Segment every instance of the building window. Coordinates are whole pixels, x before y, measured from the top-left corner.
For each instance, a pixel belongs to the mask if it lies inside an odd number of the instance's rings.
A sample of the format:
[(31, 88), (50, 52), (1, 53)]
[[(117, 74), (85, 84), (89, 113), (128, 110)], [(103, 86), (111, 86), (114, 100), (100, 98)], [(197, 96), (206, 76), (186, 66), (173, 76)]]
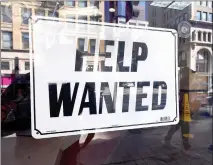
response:
[(90, 6), (96, 6), (99, 10), (99, 1), (90, 1)]
[(207, 1), (201, 1), (201, 5), (205, 7), (207, 6)]
[(78, 1), (78, 6), (81, 7), (87, 7), (87, 1)]
[(67, 1), (66, 2), (67, 7), (68, 6), (75, 7), (75, 1), (73, 0), (69, 0)]
[(87, 16), (78, 16), (78, 20), (83, 20), (87, 21)]
[(196, 38), (196, 34), (194, 30), (192, 33), (192, 40), (193, 42)]
[(32, 9), (26, 8), (21, 8), (22, 18), (22, 24), (27, 24), (30, 22), (28, 21), (30, 17), (32, 14)]
[(208, 42), (212, 42), (211, 41), (212, 36), (210, 32), (208, 34)]
[(208, 73), (209, 68), (208, 67), (209, 56), (208, 51), (204, 50), (200, 51), (199, 51), (197, 55), (196, 64), (196, 71), (199, 72)]
[(13, 45), (12, 32), (10, 32), (2, 31), (2, 49), (12, 49)]
[(90, 39), (90, 53), (94, 54), (95, 53), (95, 49), (96, 41), (95, 39)]
[(54, 11), (48, 11), (48, 17), (58, 17), (58, 12), (57, 11), (53, 12)]
[(201, 11), (197, 11), (196, 14), (196, 20), (201, 20)]
[(23, 32), (22, 35), (22, 48), (25, 49), (29, 49), (29, 33)]
[(196, 1), (196, 5), (198, 6), (202, 5), (200, 3), (200, 1)]
[(211, 8), (213, 7), (213, 2), (212, 1), (208, 1), (208, 7)]
[(75, 19), (76, 18), (75, 15), (66, 15), (66, 18), (69, 19)]
[(1, 70), (10, 70), (10, 63), (7, 61), (1, 61)]
[(205, 31), (203, 34), (203, 41), (207, 42), (206, 41), (207, 37), (207, 33)]
[(203, 12), (202, 15), (202, 19), (203, 21), (207, 21), (207, 12)]
[(11, 7), (1, 6), (1, 18), (2, 22), (11, 23), (12, 23), (12, 19), (11, 18), (12, 14), (12, 10)]
[(212, 18), (212, 13), (208, 13), (208, 21), (212, 22), (213, 21)]
[(199, 30), (198, 35), (198, 40), (201, 41), (201, 32)]
[(98, 22), (98, 17), (96, 16), (91, 16), (90, 19), (90, 21), (93, 21)]
[(24, 62), (25, 70), (30, 70), (30, 62)]
[(80, 38), (79, 40), (78, 38), (78, 50), (82, 52), (84, 52), (84, 49), (85, 39)]
[(36, 9), (35, 11), (35, 15), (38, 16), (45, 16), (45, 10), (41, 9)]

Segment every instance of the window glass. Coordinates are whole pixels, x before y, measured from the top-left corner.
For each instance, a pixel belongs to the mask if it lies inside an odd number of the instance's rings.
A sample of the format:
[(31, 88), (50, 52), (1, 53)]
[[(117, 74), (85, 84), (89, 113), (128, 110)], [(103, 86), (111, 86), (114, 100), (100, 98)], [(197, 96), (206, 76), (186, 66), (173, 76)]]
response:
[(28, 21), (30, 17), (32, 14), (32, 9), (26, 8), (21, 8), (22, 20), (22, 24), (27, 24), (30, 22)]
[(209, 55), (207, 51), (203, 50), (201, 51), (199, 51), (197, 56), (196, 65), (196, 71), (199, 72), (204, 72), (208, 73), (209, 67), (208, 68), (209, 60)]
[(78, 6), (81, 7), (87, 7), (87, 1), (78, 1)]
[(208, 21), (212, 22), (212, 13), (208, 13)]
[(207, 37), (207, 33), (205, 31), (203, 34), (203, 41), (207, 42), (206, 41)]
[(201, 11), (197, 11), (196, 14), (196, 20), (201, 20)]
[[(33, 45), (35, 56), (35, 90), (38, 90), (35, 101), (35, 114), (41, 115), (41, 124), (34, 124), (34, 136), (65, 136), (61, 133), (69, 128), (75, 131), (78, 136), (71, 135), (67, 138), (50, 138), (46, 140), (32, 140), (37, 144), (34, 153), (45, 152), (40, 154), (38, 162), (33, 161), (35, 165), (41, 165), (44, 159), (51, 158), (52, 164), (69, 165), (207, 165), (212, 164), (212, 158), (211, 147), (212, 143), (213, 87), (212, 23), (212, 1), (191, 1), (190, 5), (182, 10), (168, 8), (174, 1), (168, 2), (166, 7), (156, 1), (135, 1), (132, 7), (133, 1), (115, 0), (76, 0), (36, 1), (28, 1), (2, 0), (1, 5), (1, 76), (0, 81), (2, 89), (9, 86), (11, 93), (21, 93), (14, 90), (14, 86), (9, 85), (12, 80), (16, 69), (20, 69), (16, 76), (20, 78), (17, 85), (22, 87), (22, 74), (30, 72), (29, 47), (29, 36), (28, 21), (31, 15), (48, 16), (47, 21), (36, 21), (31, 28), (34, 32)], [(30, 164), (28, 158), (15, 161), (8, 152), (8, 145), (2, 145), (3, 165), (9, 165), (8, 159), (15, 164), (26, 165)], [(190, 36), (184, 33), (173, 34), (167, 28), (174, 28), (178, 33), (178, 25), (185, 20), (190, 23)], [(15, 153), (21, 153), (26, 156), (29, 150), (24, 151), (22, 146), (23, 141), (18, 139), (16, 143)], [(52, 146), (62, 148), (59, 154), (57, 150), (49, 156), (48, 150), (53, 151)], [(103, 132), (102, 127), (112, 128), (117, 127), (115, 131)], [(18, 106), (17, 113), (26, 102), (24, 98)], [(2, 130), (7, 126), (7, 122), (2, 121)], [(124, 126), (130, 125), (138, 129), (129, 129)], [(138, 26), (129, 28), (125, 26), (129, 24)], [(8, 138), (2, 138), (4, 144), (8, 142)], [(17, 136), (27, 133), (18, 131)], [(157, 125), (149, 122), (151, 118)], [(96, 22), (86, 24), (88, 20)], [(176, 67), (176, 55), (179, 63)], [(165, 67), (159, 66), (165, 61)], [(109, 121), (102, 120), (109, 116)], [(94, 130), (95, 134), (86, 132)], [(77, 23), (83, 19), (85, 23)], [(85, 129), (80, 129), (85, 123)], [(156, 29), (148, 28), (153, 25)], [(28, 103), (30, 107), (30, 100), (28, 96)], [(158, 110), (162, 105), (166, 107)], [(139, 122), (133, 125), (134, 120)], [(105, 126), (108, 121), (111, 125)], [(149, 14), (145, 12), (150, 8)], [(169, 42), (170, 39), (177, 42)], [(175, 77), (169, 77), (170, 73)], [(152, 59), (153, 63), (148, 65)], [(44, 144), (43, 141), (51, 144)], [(42, 26), (43, 22), (47, 26)], [(45, 40), (47, 36), (50, 40)], [(65, 127), (60, 127), (61, 123)]]
[(195, 4), (198, 6), (200, 6), (200, 1), (196, 1)]
[(82, 52), (84, 51), (84, 49), (85, 39), (80, 38), (79, 40), (78, 38), (78, 50)]
[(25, 70), (30, 70), (30, 62), (24, 62), (25, 68)]
[(203, 21), (207, 21), (207, 12), (203, 12), (202, 15), (202, 19)]
[(66, 5), (73, 7), (75, 6), (75, 1), (73, 0), (68, 0), (67, 2), (66, 0)]
[(78, 20), (83, 20), (87, 21), (87, 16), (78, 16)]
[(52, 11), (48, 11), (48, 17), (58, 17), (58, 12), (56, 11), (57, 12)]
[(98, 22), (98, 17), (94, 16), (91, 16), (90, 19), (90, 21), (94, 21)]
[(201, 41), (201, 32), (199, 30), (198, 35), (198, 40)]
[(212, 8), (212, 4), (213, 2), (212, 1), (208, 1), (208, 7), (211, 8)]
[(208, 34), (208, 42), (212, 42), (211, 41), (212, 36), (210, 32)]
[(94, 54), (95, 53), (95, 49), (96, 41), (95, 39), (90, 39), (90, 53)]
[(95, 7), (99, 8), (99, 1), (90, 1), (90, 6), (97, 6)]
[(207, 1), (201, 1), (201, 5), (205, 7), (207, 6)]
[(12, 11), (11, 7), (7, 6), (1, 6), (1, 21), (7, 23), (12, 23), (11, 15), (12, 17)]
[(10, 70), (10, 63), (5, 61), (1, 61), (1, 70)]
[(29, 49), (29, 33), (23, 32), (22, 35), (22, 48), (25, 49)]
[(66, 15), (66, 18), (69, 19), (75, 19), (76, 18), (75, 15)]
[(35, 15), (38, 16), (45, 16), (45, 10), (41, 9), (36, 9), (35, 11)]
[(10, 32), (2, 31), (2, 48), (5, 49), (12, 49), (13, 45), (12, 34), (12, 32)]

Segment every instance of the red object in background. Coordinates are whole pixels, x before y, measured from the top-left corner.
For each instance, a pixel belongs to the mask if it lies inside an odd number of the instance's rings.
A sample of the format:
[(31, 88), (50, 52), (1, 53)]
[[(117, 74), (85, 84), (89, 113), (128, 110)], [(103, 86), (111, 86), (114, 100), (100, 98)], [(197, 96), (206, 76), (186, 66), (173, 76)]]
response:
[(7, 109), (6, 106), (2, 105), (1, 108), (1, 121), (4, 121), (6, 119), (6, 115), (7, 111), (6, 113)]
[(2, 88), (1, 92), (3, 92), (5, 88), (6, 88), (15, 80), (16, 76), (15, 74), (12, 74), (8, 75), (2, 75), (1, 78), (1, 88)]

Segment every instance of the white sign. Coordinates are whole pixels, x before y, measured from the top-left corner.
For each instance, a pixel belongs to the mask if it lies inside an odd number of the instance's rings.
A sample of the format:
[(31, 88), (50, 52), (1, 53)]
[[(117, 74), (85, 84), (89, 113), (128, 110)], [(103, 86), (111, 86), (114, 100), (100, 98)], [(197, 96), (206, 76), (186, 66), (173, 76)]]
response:
[[(37, 17), (37, 20), (32, 23), (32, 36), (34, 37), (32, 41), (33, 51), (31, 55), (31, 88), (32, 100), (31, 104), (32, 122), (32, 135), (36, 138), (42, 138), (71, 135), (96, 132), (100, 132), (129, 129), (170, 125), (178, 123), (179, 119), (178, 92), (177, 41), (177, 31), (168, 29), (160, 29), (144, 27), (90, 22), (90, 25), (84, 21), (66, 20), (61, 19)], [(85, 50), (81, 53), (77, 48)], [(105, 53), (98, 50), (105, 50)], [(90, 52), (95, 49), (95, 53)]]

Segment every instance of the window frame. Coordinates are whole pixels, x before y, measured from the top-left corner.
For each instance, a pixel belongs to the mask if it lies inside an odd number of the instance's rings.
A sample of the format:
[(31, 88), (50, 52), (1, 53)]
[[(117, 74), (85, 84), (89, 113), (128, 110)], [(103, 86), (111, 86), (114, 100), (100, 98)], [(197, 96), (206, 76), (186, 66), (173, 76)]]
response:
[[(1, 22), (6, 23), (7, 23), (11, 24), (12, 22), (12, 18), (6, 14), (6, 6), (8, 9), (8, 6), (2, 5), (1, 6)], [(11, 17), (12, 15), (12, 9), (13, 8), (9, 7), (11, 12)], [(8, 19), (3, 19), (6, 18)]]
[[(85, 38), (78, 38), (78, 49), (80, 52), (84, 52), (85, 42)], [(80, 41), (84, 42), (83, 43), (83, 46), (79, 44), (82, 43)], [(81, 50), (81, 48), (82, 48), (82, 49)]]
[(100, 2), (98, 1), (90, 1), (90, 6), (94, 6), (98, 8), (99, 10)]
[[(205, 50), (204, 49), (202, 53), (204, 54), (197, 54), (196, 63), (196, 71), (200, 73), (209, 73), (209, 55), (207, 51)], [(198, 59), (200, 55), (201, 56), (203, 57), (203, 62), (202, 62), (200, 61), (202, 60)], [(198, 66), (203, 65), (204, 65), (204, 70), (201, 71), (200, 68), (203, 68)]]
[[(80, 20), (88, 21), (88, 17), (83, 15), (78, 15), (78, 20)], [(82, 18), (86, 18), (87, 19), (82, 19)], [(81, 19), (79, 19), (79, 18), (80, 18)]]
[[(58, 18), (58, 13), (59, 12), (55, 11), (55, 14), (54, 11), (52, 11), (48, 10), (47, 16), (49, 17), (53, 17)], [(54, 13), (54, 15), (52, 14)], [(50, 15), (50, 13), (51, 13), (51, 14)]]
[[(201, 11), (197, 11), (196, 14), (196, 20), (201, 20), (202, 20), (202, 12)], [(199, 19), (198, 18), (198, 12), (200, 14), (199, 17)]]
[(74, 0), (67, 0), (66, 2), (66, 6), (73, 7), (75, 7), (76, 4)]
[[(21, 13), (24, 13), (22, 12), (27, 13), (25, 12), (29, 11), (29, 16), (28, 17), (24, 17), (24, 14), (21, 15), (21, 24), (24, 25), (28, 25), (29, 23), (29, 19), (31, 15), (32, 17), (32, 8), (28, 8), (24, 7), (26, 8), (21, 8)], [(22, 11), (25, 10), (26, 9), (26, 11)], [(26, 19), (25, 20), (25, 18), (26, 18)], [(26, 21), (28, 22), (25, 22)]]
[[(88, 6), (87, 3), (87, 1), (78, 1), (78, 3), (78, 7), (83, 8)], [(83, 4), (84, 3), (83, 7), (82, 5), (81, 7), (79, 4)]]
[[(24, 69), (25, 71), (29, 71), (30, 69), (30, 62), (29, 61), (25, 61), (24, 64)], [(26, 69), (27, 66), (26, 65), (27, 62), (29, 64), (28, 68), (29, 66), (29, 69)]]
[[(202, 12), (202, 21), (205, 21), (209, 20), (208, 19), (208, 13), (206, 12)], [(205, 15), (206, 19), (205, 17), (205, 20), (204, 20), (203, 16)]]
[[(36, 9), (35, 9), (34, 13), (35, 11), (35, 16), (46, 16), (46, 11), (47, 10), (38, 8)], [(37, 15), (38, 10), (40, 14), (40, 11), (42, 11), (44, 15), (39, 15), (41, 14)]]
[[(21, 32), (22, 36), (22, 49), (26, 50), (29, 49), (29, 33), (27, 32)], [(26, 49), (25, 46), (26, 42), (25, 44), (23, 40), (24, 34), (28, 34), (28, 41), (27, 45), (28, 45)]]
[[(89, 42), (90, 49), (90, 53), (93, 54), (95, 53), (96, 39), (90, 39)], [(95, 52), (91, 51), (93, 46), (94, 47), (94, 51)], [(94, 43), (92, 45), (91, 43), (94, 41)]]
[[(10, 50), (13, 49), (13, 32), (11, 31), (1, 31), (1, 45), (2, 49), (6, 49)], [(10, 34), (10, 40), (7, 40), (9, 41), (4, 41), (3, 36), (4, 36), (3, 32), (4, 33)], [(10, 48), (8, 47), (4, 47), (4, 42), (9, 42), (10, 41), (11, 43), (10, 44)]]
[[(11, 70), (10, 65), (10, 61), (1, 61), (1, 70), (3, 71), (7, 71)], [(2, 63), (8, 63), (8, 69), (3, 69), (2, 66), (3, 66)]]
[(201, 5), (201, 6), (206, 7), (208, 6), (207, 2), (209, 1), (200, 1)]
[[(213, 16), (213, 13), (208, 13), (208, 20), (209, 22), (213, 22), (212, 16)], [(211, 17), (210, 17), (211, 16)], [(210, 19), (211, 18), (211, 19)]]

